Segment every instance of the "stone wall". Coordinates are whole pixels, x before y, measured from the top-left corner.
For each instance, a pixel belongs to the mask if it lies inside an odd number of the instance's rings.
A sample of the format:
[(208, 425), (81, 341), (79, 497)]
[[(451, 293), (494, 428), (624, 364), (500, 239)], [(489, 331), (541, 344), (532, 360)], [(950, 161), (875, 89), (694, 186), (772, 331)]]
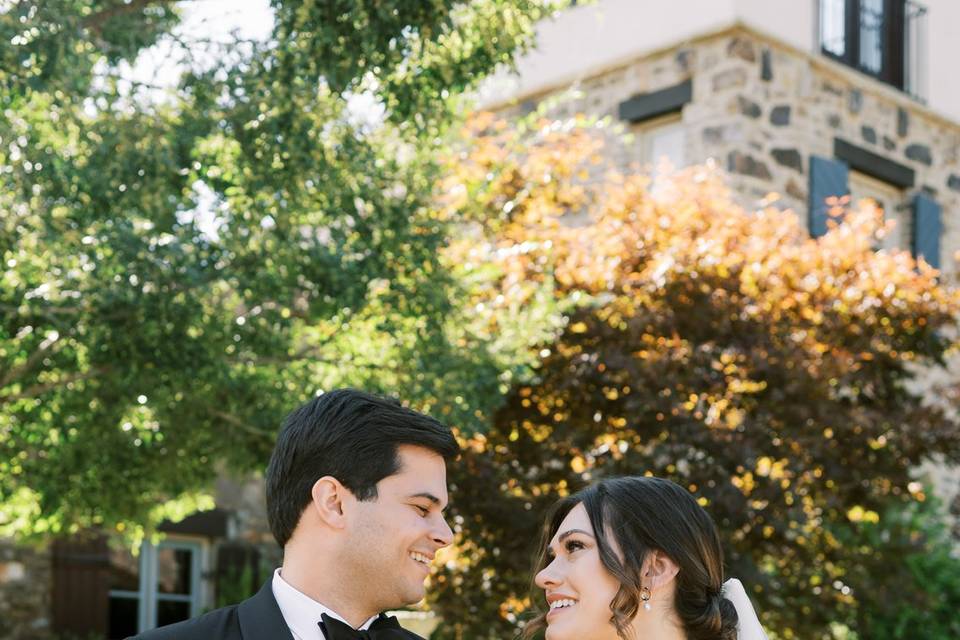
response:
[[(779, 195), (776, 207), (793, 209), (806, 221), (809, 158), (812, 154), (833, 157), (833, 141), (836, 136), (916, 171), (916, 187), (904, 194), (905, 200), (921, 189), (934, 196), (943, 207), (944, 234), (941, 249), (942, 269), (951, 279), (958, 271), (953, 255), (960, 247), (960, 125), (937, 115), (916, 100), (869, 77), (819, 55), (802, 52), (741, 27), (651, 54), (576, 83), (581, 96), (564, 102), (550, 114), (560, 118), (581, 113), (617, 118), (618, 104), (635, 95), (655, 91), (691, 79), (694, 99), (684, 107), (681, 117), (686, 133), (686, 158), (693, 164), (712, 158), (730, 173), (730, 183), (746, 207), (757, 207), (772, 192)], [(611, 159), (625, 166), (640, 157), (640, 150), (626, 143), (609, 149)], [(525, 99), (523, 111), (549, 96), (543, 94)], [(503, 110), (509, 116), (516, 107)], [(628, 124), (626, 130), (640, 130)]]
[(50, 632), (52, 566), (49, 552), (43, 548), (15, 545), (7, 540), (0, 540), (0, 640), (44, 640), (52, 636)]

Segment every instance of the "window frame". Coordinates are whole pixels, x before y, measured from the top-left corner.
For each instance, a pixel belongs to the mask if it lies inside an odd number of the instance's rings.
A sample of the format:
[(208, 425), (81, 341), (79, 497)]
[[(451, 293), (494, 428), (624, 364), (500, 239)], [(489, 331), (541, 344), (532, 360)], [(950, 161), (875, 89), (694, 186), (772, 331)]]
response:
[[(882, 0), (882, 27), (879, 31), (881, 60), (880, 69), (876, 71), (866, 67), (862, 58), (861, 43), (861, 31), (864, 19), (864, 0), (819, 0), (819, 30), (818, 37), (820, 52), (830, 58), (903, 91), (907, 90), (906, 79), (907, 0)], [(824, 36), (824, 17), (827, 12), (826, 5), (830, 2), (842, 2), (844, 6), (843, 37), (843, 53), (839, 54), (827, 48)]]
[(683, 136), (681, 149), (683, 154), (680, 163), (675, 163), (673, 158), (667, 158), (673, 164), (672, 169), (677, 172), (689, 165), (688, 152), (689, 139), (687, 126), (682, 117), (682, 113), (671, 113), (634, 123), (630, 126), (631, 131), (638, 143), (636, 152), (641, 166), (645, 169), (649, 168), (651, 175), (657, 176), (661, 158), (652, 157), (655, 138), (659, 135), (678, 132)]
[(908, 202), (907, 189), (851, 168), (848, 177), (848, 188), (850, 192), (850, 207), (857, 207), (860, 199), (869, 199), (881, 209), (884, 222), (892, 219), (895, 223), (893, 232), (884, 237), (875, 248), (879, 250), (894, 251), (910, 251), (914, 220)]
[[(138, 559), (139, 585), (138, 591), (120, 590), (109, 589), (108, 594), (108, 601), (114, 598), (138, 600), (137, 634), (157, 627), (158, 604), (162, 601), (187, 602), (191, 605), (189, 617), (194, 617), (200, 613), (203, 600), (202, 574), (206, 547), (203, 541), (180, 537), (164, 539), (155, 545), (149, 539), (142, 543)], [(158, 561), (160, 552), (167, 549), (191, 551), (191, 561), (190, 594), (161, 594), (158, 587), (159, 571)]]

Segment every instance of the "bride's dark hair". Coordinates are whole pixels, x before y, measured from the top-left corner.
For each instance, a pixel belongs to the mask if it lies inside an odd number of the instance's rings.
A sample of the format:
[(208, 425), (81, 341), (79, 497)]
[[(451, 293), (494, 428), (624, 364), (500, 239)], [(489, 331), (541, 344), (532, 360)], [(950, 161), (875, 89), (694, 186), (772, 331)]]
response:
[[(600, 481), (558, 502), (547, 519), (535, 575), (549, 564), (546, 553), (550, 542), (568, 513), (578, 504), (584, 505), (595, 533), (601, 563), (622, 585), (610, 605), (612, 623), (621, 638), (625, 638), (628, 627), (640, 609), (641, 574), (644, 561), (650, 550), (661, 550), (680, 567), (676, 578), (675, 605), (676, 613), (688, 640), (736, 640), (738, 617), (734, 605), (720, 593), (723, 583), (723, 555), (719, 537), (714, 522), (688, 491), (669, 480), (651, 477), (623, 477)], [(545, 628), (545, 612), (541, 611), (523, 630), (522, 639), (530, 639)], [(622, 558), (614, 549), (621, 550)]]

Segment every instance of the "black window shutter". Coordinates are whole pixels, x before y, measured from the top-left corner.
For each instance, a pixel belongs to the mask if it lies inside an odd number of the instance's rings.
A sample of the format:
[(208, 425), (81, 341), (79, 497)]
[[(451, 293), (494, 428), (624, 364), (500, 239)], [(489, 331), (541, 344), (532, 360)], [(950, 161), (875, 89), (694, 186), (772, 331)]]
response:
[(831, 207), (827, 202), (828, 198), (849, 195), (848, 182), (849, 169), (845, 162), (814, 155), (810, 158), (809, 209), (809, 229), (812, 237), (819, 237), (825, 234), (827, 230), (828, 211)]
[(926, 194), (921, 193), (916, 195), (913, 204), (914, 216), (912, 249), (914, 256), (918, 258), (922, 257), (927, 263), (936, 268), (940, 268), (940, 240), (942, 229), (942, 223), (941, 219), (942, 209), (938, 203)]

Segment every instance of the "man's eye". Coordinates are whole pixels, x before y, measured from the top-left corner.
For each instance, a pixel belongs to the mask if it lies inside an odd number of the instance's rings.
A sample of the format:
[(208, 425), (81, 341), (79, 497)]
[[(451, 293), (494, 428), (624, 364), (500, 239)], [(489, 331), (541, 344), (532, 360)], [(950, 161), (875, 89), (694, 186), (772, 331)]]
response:
[(429, 508), (419, 505), (414, 505), (414, 506), (420, 513), (420, 515), (426, 517), (429, 513), (430, 512)]

